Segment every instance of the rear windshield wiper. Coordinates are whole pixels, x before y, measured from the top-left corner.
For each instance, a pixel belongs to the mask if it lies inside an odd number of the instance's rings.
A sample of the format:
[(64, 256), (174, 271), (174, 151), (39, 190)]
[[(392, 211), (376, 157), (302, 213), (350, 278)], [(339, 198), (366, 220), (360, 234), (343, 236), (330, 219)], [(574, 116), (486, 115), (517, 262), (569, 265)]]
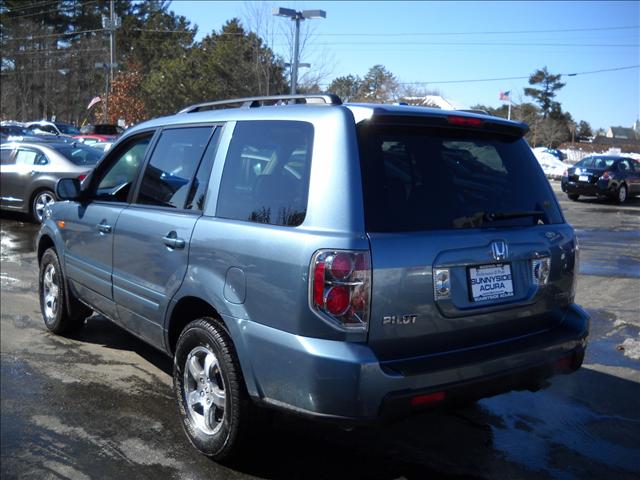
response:
[(542, 217), (546, 213), (538, 210), (532, 210), (530, 211), (493, 212), (479, 212), (467, 217), (460, 217), (453, 220), (453, 224), (455, 228), (476, 228), (481, 226), (485, 223), (515, 218), (532, 217)]
[(533, 210), (529, 211), (522, 211), (500, 212), (495, 212), (485, 213), (482, 218), (486, 221), (496, 221), (506, 219), (529, 217), (541, 216), (545, 214), (545, 212), (537, 210)]

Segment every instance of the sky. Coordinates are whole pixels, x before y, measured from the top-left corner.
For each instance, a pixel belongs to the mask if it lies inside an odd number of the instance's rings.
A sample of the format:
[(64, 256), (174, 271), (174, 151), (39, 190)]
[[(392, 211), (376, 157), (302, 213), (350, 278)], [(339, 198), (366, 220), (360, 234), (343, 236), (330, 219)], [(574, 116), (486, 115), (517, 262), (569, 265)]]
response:
[[(322, 1), (288, 2), (194, 1), (174, 0), (169, 8), (198, 26), (197, 41), (214, 30), (218, 32), (227, 20), (238, 17), (246, 27), (257, 17), (249, 11), (261, 10), (262, 21), (270, 25), (275, 33), (265, 40), (274, 51), (290, 61), (290, 19), (270, 15), (271, 7), (284, 7), (299, 10), (321, 9), (326, 11), (326, 19), (304, 20), (302, 33), (307, 42), (299, 62), (311, 62), (311, 70), (325, 74), (321, 84), (325, 88), (334, 78), (350, 74), (364, 76), (373, 65), (381, 64), (394, 74), (400, 83), (435, 91), (465, 108), (478, 104), (500, 107), (499, 92), (509, 90), (513, 103), (532, 100), (523, 94), (530, 74), (545, 66), (554, 74), (560, 73), (566, 85), (555, 97), (576, 121), (587, 120), (594, 129), (615, 126), (631, 126), (640, 115), (640, 2), (590, 1), (553, 2), (549, 1), (523, 2)], [(474, 81), (497, 78), (502, 80)]]

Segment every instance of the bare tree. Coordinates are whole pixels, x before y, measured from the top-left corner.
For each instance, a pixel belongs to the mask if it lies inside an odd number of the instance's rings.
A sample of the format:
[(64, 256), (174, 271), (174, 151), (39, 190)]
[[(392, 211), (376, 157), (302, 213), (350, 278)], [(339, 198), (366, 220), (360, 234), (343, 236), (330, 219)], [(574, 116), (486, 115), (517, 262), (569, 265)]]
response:
[[(289, 64), (293, 64), (293, 57), (295, 30), (295, 22), (282, 18), (273, 17), (272, 10), (278, 5), (273, 2), (244, 2), (243, 22), (249, 30), (261, 37), (265, 45), (274, 50), (284, 51), (283, 57)], [(311, 68), (305, 68), (299, 72), (298, 85), (301, 91), (317, 90), (319, 86), (333, 75), (335, 62), (335, 56), (327, 48), (317, 49), (315, 43), (316, 38), (314, 34), (319, 24), (309, 21), (303, 21), (300, 26), (299, 47), (299, 63), (311, 63)], [(269, 72), (261, 72), (263, 76)]]

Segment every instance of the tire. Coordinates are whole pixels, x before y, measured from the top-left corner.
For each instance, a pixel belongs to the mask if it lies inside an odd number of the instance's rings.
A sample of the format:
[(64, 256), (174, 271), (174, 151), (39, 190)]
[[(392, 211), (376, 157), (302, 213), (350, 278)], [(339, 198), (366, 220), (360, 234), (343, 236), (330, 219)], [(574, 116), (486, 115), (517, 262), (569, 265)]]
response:
[(580, 195), (578, 194), (567, 194), (567, 195), (570, 200), (577, 201), (579, 199)]
[(31, 215), (34, 222), (38, 223), (42, 223), (46, 206), (56, 201), (56, 195), (50, 190), (46, 189), (38, 191), (34, 196), (31, 205)]
[(92, 312), (89, 308), (80, 303), (67, 289), (66, 281), (62, 272), (57, 254), (53, 248), (49, 248), (44, 253), (40, 262), (39, 277), (39, 294), (41, 311), (45, 325), (51, 332), (59, 335), (72, 332), (82, 328), (86, 319)]
[(251, 407), (233, 344), (221, 323), (213, 318), (204, 317), (189, 323), (182, 332), (178, 340), (174, 357), (173, 380), (178, 413), (181, 419), (184, 430), (192, 445), (202, 453), (218, 461), (231, 460), (240, 451), (248, 436), (248, 427)]
[(628, 190), (626, 184), (622, 183), (618, 188), (615, 195), (614, 199), (615, 203), (620, 204), (622, 204), (626, 202), (628, 198)]

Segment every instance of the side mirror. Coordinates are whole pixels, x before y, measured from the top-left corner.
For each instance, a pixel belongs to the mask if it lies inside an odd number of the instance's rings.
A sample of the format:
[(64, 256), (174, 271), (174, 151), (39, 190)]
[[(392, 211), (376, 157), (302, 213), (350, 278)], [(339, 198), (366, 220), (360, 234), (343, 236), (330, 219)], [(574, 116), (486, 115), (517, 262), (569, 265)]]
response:
[(56, 187), (56, 193), (57, 197), (61, 200), (78, 200), (81, 195), (81, 189), (80, 180), (73, 178), (62, 178), (57, 182)]

